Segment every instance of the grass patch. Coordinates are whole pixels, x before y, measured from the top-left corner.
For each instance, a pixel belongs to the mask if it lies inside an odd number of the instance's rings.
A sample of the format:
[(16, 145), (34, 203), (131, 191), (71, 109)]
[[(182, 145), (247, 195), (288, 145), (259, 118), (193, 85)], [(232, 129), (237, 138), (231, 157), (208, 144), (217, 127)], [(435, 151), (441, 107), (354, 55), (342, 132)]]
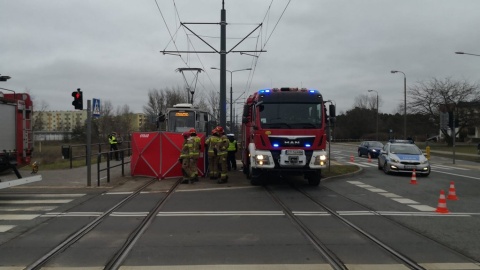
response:
[(355, 172), (358, 170), (358, 166), (354, 165), (331, 165), (329, 170), (328, 166), (327, 168), (322, 170), (322, 178), (331, 177), (336, 176), (343, 175)]

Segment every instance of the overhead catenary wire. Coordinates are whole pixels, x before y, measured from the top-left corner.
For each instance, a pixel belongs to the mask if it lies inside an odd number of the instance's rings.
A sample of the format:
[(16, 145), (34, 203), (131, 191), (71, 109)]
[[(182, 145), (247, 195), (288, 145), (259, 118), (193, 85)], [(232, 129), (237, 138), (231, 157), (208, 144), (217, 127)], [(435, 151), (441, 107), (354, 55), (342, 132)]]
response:
[[(268, 23), (264, 30), (262, 25), (258, 34), (254, 37), (247, 37), (249, 38), (257, 38), (255, 49), (261, 48), (261, 50), (265, 49), (268, 43), (273, 35), (291, 2), (291, 0), (289, 0), (284, 7), (271, 32), (268, 34)], [(251, 69), (244, 87), (244, 90), (238, 98), (242, 96), (247, 97), (246, 93), (250, 91), (256, 72), (256, 70), (261, 52), (255, 54), (250, 64)], [(182, 27), (186, 36), (189, 49), (191, 47), (206, 74), (210, 83), (217, 93), (218, 91), (216, 85), (214, 84), (210, 75), (202, 61), (202, 60), (192, 41), (190, 36), (186, 31), (185, 27)], [(180, 52), (177, 45), (176, 39), (179, 29), (172, 35), (157, 0), (155, 0), (156, 5), (170, 36), (170, 40), (167, 46), (172, 43), (176, 50)], [(271, 0), (266, 10), (261, 24), (263, 25), (267, 19), (270, 19), (272, 7), (274, 1)], [(175, 0), (172, 0), (176, 16), (175, 17), (180, 23), (180, 27), (182, 26), (180, 13)], [(190, 58), (184, 59), (179, 52), (181, 59), (187, 67), (190, 67)], [(251, 25), (251, 23), (229, 23), (229, 25)], [(202, 89), (206, 90), (206, 86), (199, 80)], [(218, 38), (205, 35), (206, 38)], [(229, 39), (238, 39), (230, 37)]]

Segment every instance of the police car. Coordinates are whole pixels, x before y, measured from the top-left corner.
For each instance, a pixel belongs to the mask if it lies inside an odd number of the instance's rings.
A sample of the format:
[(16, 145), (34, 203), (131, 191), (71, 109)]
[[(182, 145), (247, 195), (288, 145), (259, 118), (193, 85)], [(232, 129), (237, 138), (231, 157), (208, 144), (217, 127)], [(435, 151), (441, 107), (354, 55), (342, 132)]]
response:
[(431, 168), (428, 160), (423, 153), (412, 141), (404, 140), (394, 140), (396, 141), (391, 141), (384, 145), (378, 158), (378, 169), (383, 170), (386, 175), (394, 172), (407, 173), (411, 173), (414, 169), (417, 175), (427, 176), (430, 174)]

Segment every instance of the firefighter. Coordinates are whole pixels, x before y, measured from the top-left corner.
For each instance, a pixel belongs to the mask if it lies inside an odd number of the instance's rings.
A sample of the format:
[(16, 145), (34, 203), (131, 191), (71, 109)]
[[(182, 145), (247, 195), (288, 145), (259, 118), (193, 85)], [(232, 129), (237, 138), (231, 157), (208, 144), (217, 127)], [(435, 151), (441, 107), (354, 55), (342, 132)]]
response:
[(227, 154), (228, 144), (229, 142), (227, 137), (222, 127), (221, 126), (217, 126), (217, 131), (220, 137), (220, 139), (216, 147), (217, 151), (218, 159), (218, 163), (217, 163), (220, 167), (220, 178), (217, 183), (225, 183), (228, 181), (227, 160)]
[(118, 147), (117, 136), (116, 132), (113, 132), (109, 135), (108, 140), (109, 138), (110, 152), (110, 160), (114, 159), (113, 158), (112, 153), (112, 150), (115, 157), (115, 160), (119, 161), (118, 152)]
[(190, 136), (189, 140), (191, 140), (190, 146), (192, 147), (190, 150), (190, 163), (191, 181), (193, 182), (197, 182), (198, 180), (198, 170), (197, 166), (199, 155), (200, 157), (201, 145), (201, 139), (197, 136), (196, 131), (193, 127), (189, 131)]
[(210, 179), (214, 179), (218, 178), (218, 159), (216, 146), (220, 139), (218, 133), (216, 129), (212, 129), (212, 135), (208, 138), (205, 141), (205, 145), (208, 149), (208, 173)]
[(227, 156), (227, 165), (228, 171), (232, 170), (230, 169), (237, 170), (236, 161), (237, 146), (237, 142), (235, 139), (234, 134), (227, 134), (227, 139), (228, 137), (229, 142), (227, 150), (228, 151)]
[(182, 135), (184, 139), (179, 159), (178, 159), (182, 166), (182, 173), (183, 175), (182, 184), (188, 184), (191, 179), (190, 162), (190, 158), (191, 140), (189, 140), (190, 134), (191, 133), (185, 132)]

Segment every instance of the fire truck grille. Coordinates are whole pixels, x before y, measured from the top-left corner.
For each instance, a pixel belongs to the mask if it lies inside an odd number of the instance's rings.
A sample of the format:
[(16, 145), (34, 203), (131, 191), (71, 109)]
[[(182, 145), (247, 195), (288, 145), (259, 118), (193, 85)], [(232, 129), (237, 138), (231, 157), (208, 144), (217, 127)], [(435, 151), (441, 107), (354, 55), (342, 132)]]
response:
[(313, 145), (315, 138), (314, 136), (308, 137), (293, 137), (269, 136), (269, 138), (270, 142), (273, 147), (301, 147), (301, 148), (314, 146)]

